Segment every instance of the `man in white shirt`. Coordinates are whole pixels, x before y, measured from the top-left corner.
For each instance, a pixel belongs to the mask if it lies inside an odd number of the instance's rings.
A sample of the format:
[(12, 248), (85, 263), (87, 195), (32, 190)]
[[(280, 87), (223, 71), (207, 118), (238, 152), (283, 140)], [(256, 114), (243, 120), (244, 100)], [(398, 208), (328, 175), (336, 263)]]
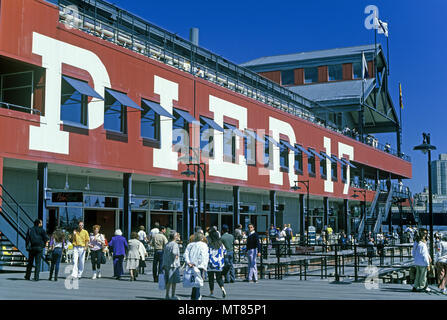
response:
[(154, 228), (152, 230), (151, 228), (150, 234), (150, 238), (152, 239), (154, 235), (159, 233), (160, 232), (159, 230), (159, 226), (160, 226), (159, 222), (155, 222), (154, 224)]

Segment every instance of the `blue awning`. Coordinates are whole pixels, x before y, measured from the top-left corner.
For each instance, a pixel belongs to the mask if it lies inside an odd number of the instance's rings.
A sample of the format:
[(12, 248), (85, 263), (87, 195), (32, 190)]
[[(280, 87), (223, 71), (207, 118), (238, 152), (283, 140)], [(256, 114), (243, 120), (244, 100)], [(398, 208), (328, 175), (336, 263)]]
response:
[(350, 161), (343, 158), (341, 158), (341, 161), (345, 163), (344, 164), (349, 166), (355, 169), (357, 168), (357, 167), (353, 165)]
[(189, 123), (194, 124), (200, 124), (200, 122), (187, 112), (176, 108), (174, 108), (174, 111), (178, 113), (179, 115)]
[(334, 155), (332, 155), (331, 158), (335, 161), (339, 162), (340, 164), (345, 165), (345, 163), (344, 162)]
[(175, 119), (176, 118), (172, 115), (159, 104), (155, 102), (144, 99), (142, 99), (142, 102), (148, 107), (161, 116), (164, 116), (173, 119)]
[(286, 141), (280, 140), (280, 143), (284, 145), (290, 150), (296, 153), (299, 153), (299, 150), (291, 145), (290, 143)]
[(106, 88), (105, 90), (111, 95), (120, 103), (125, 106), (126, 106), (139, 110), (144, 110), (139, 106), (131, 99), (125, 94), (111, 89)]
[(295, 144), (296, 148), (300, 150), (308, 156), (306, 157), (310, 157), (312, 156), (310, 152), (309, 152), (303, 147), (297, 144), (296, 145)]
[(68, 77), (66, 76), (62, 76), (63, 79), (71, 86), (77, 91), (81, 94), (84, 95), (100, 99), (100, 100), (104, 100), (104, 98), (100, 95), (86, 82)]
[(216, 123), (216, 122), (211, 119), (201, 116), (200, 117), (201, 121), (202, 120), (212, 128), (215, 130), (222, 132), (224, 132), (224, 129)]
[(237, 128), (234, 126), (229, 124), (225, 124), (225, 126), (229, 128), (231, 130), (238, 136), (242, 138), (244, 138), (247, 136)]
[(336, 161), (327, 155), (325, 152), (321, 151), (321, 155), (327, 159), (332, 163), (336, 163)]
[(275, 140), (271, 137), (267, 135), (264, 136), (274, 145), (278, 147), (280, 147), (280, 144)]
[(325, 159), (324, 158), (323, 156), (322, 156), (312, 148), (309, 147), (308, 149), (311, 154), (312, 152), (312, 154), (320, 159), (320, 161)]
[(250, 136), (254, 139), (264, 144), (266, 142), (258, 136), (255, 132), (247, 129), (245, 129), (244, 132), (245, 133)]

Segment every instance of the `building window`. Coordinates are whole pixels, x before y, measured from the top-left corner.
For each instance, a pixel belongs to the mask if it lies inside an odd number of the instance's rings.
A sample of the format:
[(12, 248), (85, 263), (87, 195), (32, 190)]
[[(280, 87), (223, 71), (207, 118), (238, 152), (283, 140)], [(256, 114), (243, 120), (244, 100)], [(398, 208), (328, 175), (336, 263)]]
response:
[(361, 79), (362, 75), (361, 64), (361, 62), (354, 62), (353, 65), (353, 79)]
[(160, 115), (153, 110), (153, 109), (148, 107), (145, 103), (141, 104), (143, 110), (141, 112), (141, 136), (144, 138), (153, 140), (160, 141)]
[(289, 156), (288, 158), (289, 152), (289, 150), (282, 142), (280, 139), (280, 167), (281, 171), (283, 171), (288, 172), (289, 170)]
[(227, 124), (224, 123), (224, 128), (223, 145), (224, 151), (224, 161), (229, 162), (235, 163), (236, 157), (236, 136), (234, 132), (229, 128)]
[(127, 107), (123, 105), (116, 99), (110, 94), (106, 91), (105, 95), (104, 122), (104, 128), (107, 130), (113, 131), (125, 134), (127, 133)]
[(331, 165), (331, 169), (332, 181), (336, 182), (338, 180), (337, 171), (337, 162), (332, 162)]
[(308, 68), (304, 68), (304, 70), (305, 84), (318, 82), (318, 68), (316, 67), (310, 67)]
[[(244, 140), (244, 149), (246, 161), (247, 165), (256, 165), (256, 140), (253, 135), (247, 134), (246, 133)], [(247, 130), (246, 130), (244, 131), (249, 131)]]
[(320, 172), (321, 178), (326, 179), (327, 175), (326, 160), (327, 162), (326, 158), (322, 158), (321, 160), (320, 158)]
[(293, 85), (295, 82), (294, 75), (294, 71), (293, 69), (291, 70), (287, 70), (281, 71), (281, 84), (284, 85)]
[[(174, 116), (173, 123), (173, 139), (172, 143), (174, 147), (176, 146), (179, 147), (189, 147), (189, 123), (174, 110), (173, 115)], [(180, 151), (179, 148), (174, 148), (174, 150), (179, 151)]]
[(343, 79), (343, 76), (342, 65), (336, 64), (338, 65), (329, 65), (328, 68), (329, 77), (329, 81), (339, 81)]
[(88, 117), (87, 110), (88, 96), (81, 93), (73, 88), (66, 80), (62, 78), (61, 95), (61, 120), (63, 121), (86, 126)]
[(33, 75), (33, 71), (24, 71), (26, 72), (21, 72), (1, 75), (1, 80), (0, 101), (3, 102), (19, 106), (25, 108), (17, 108), (13, 106), (9, 106), (9, 109), (25, 112), (30, 112), (32, 108), (33, 104)]
[(298, 149), (298, 152), (295, 152), (295, 173), (298, 174), (303, 174), (303, 153), (302, 151)]
[(200, 132), (200, 146), (201, 152), (203, 157), (212, 158), (214, 157), (214, 129), (210, 127), (210, 125), (202, 120), (200, 120), (201, 125)]
[(313, 154), (310, 156), (308, 156), (308, 171), (309, 175), (315, 177), (315, 157)]
[(269, 151), (273, 150), (273, 145), (268, 138), (267, 134), (266, 136), (265, 134), (264, 151), (264, 166), (270, 168), (270, 169), (273, 168), (273, 153)]

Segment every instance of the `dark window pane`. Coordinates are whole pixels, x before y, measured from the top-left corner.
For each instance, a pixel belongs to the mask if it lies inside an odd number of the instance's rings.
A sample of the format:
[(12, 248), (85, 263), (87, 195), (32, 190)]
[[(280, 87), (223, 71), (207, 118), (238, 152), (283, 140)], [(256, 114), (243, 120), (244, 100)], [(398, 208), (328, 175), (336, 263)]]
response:
[(342, 80), (342, 65), (329, 65), (328, 67), (329, 77), (329, 81), (337, 81)]
[(318, 68), (316, 67), (312, 67), (308, 68), (304, 68), (305, 79), (305, 83), (314, 83), (318, 82)]
[(288, 170), (289, 166), (289, 161), (288, 156), (289, 150), (284, 144), (280, 143), (280, 167)]
[(354, 62), (353, 65), (353, 78), (356, 79), (360, 79), (362, 77), (361, 64), (360, 62)]
[(104, 121), (104, 129), (123, 133), (127, 133), (127, 128), (126, 107), (120, 103), (108, 93), (106, 92), (105, 108)]
[(244, 140), (244, 148), (246, 160), (247, 164), (251, 165), (255, 165), (256, 163), (256, 140), (251, 136), (249, 135), (248, 134)]
[(311, 157), (308, 157), (308, 170), (309, 174), (315, 174), (315, 156), (312, 155)]
[(291, 70), (287, 70), (281, 71), (281, 84), (284, 85), (289, 85), (294, 84), (294, 71), (293, 69)]
[(141, 135), (142, 137), (151, 139), (159, 141), (159, 131), (160, 119), (159, 115), (150, 108), (148, 108), (143, 102), (142, 105), (143, 109), (141, 112)]

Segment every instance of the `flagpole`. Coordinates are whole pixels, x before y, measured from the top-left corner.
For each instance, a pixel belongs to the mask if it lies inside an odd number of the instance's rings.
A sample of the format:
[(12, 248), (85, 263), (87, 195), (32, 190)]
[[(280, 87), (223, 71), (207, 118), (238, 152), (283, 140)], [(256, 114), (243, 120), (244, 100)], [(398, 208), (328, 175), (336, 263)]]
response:
[(390, 71), (390, 67), (389, 52), (389, 32), (387, 38), (386, 36), (387, 40), (387, 54), (388, 66), (387, 70), (388, 68), (388, 77), (390, 73), (389, 69)]

